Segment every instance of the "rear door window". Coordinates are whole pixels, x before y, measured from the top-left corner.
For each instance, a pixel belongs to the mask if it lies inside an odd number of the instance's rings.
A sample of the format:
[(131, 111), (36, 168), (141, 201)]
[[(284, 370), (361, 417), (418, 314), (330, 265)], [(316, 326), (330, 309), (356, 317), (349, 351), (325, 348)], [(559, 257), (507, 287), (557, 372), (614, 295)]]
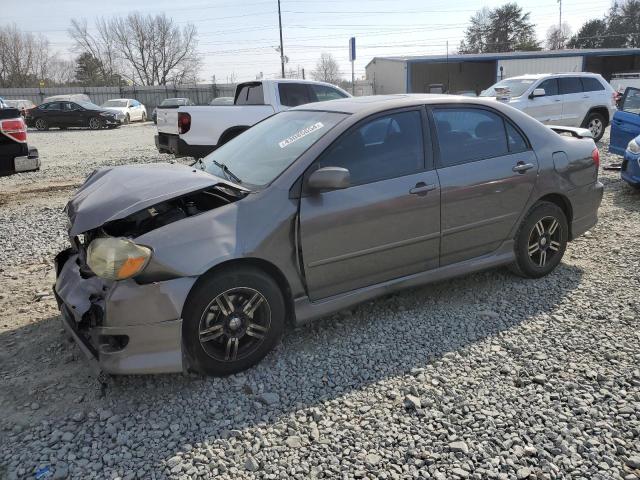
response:
[[(470, 107), (468, 108), (437, 108), (433, 110), (440, 152), (440, 167), (446, 167), (509, 154), (509, 148), (504, 121), (500, 115), (488, 110)], [(515, 136), (513, 142), (515, 147), (520, 140)]]
[(545, 96), (553, 96), (558, 95), (558, 84), (557, 79), (553, 78), (555, 79), (549, 79), (545, 80), (539, 84), (537, 88), (543, 88), (545, 91)]
[(285, 106), (292, 107), (309, 103), (315, 101), (315, 95), (311, 96), (313, 92), (309, 89), (307, 84), (287, 83), (279, 83), (278, 88), (280, 99), (280, 103)]
[(583, 90), (586, 92), (596, 91), (600, 91), (605, 90), (605, 88), (600, 81), (595, 78), (591, 77), (582, 77)]
[(243, 86), (238, 95), (235, 103), (238, 105), (264, 105), (264, 96), (262, 83), (258, 83), (256, 84), (251, 84)]
[(311, 88), (315, 94), (316, 98), (316, 101), (320, 102), (325, 101), (333, 100), (342, 98), (346, 98), (345, 94), (334, 88), (323, 85), (318, 85), (312, 84)]
[(559, 83), (559, 88), (561, 96), (562, 95), (578, 93), (582, 93), (582, 83), (579, 77), (562, 77), (558, 79)]
[(61, 103), (59, 102), (55, 102), (48, 104), (48, 105), (46, 109), (47, 111), (60, 110), (61, 110)]

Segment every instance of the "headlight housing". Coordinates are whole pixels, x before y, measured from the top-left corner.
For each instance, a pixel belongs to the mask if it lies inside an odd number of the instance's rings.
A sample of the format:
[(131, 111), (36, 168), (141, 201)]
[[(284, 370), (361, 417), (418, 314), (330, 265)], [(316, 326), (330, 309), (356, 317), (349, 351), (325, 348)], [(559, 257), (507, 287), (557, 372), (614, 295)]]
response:
[(110, 280), (121, 280), (133, 277), (142, 271), (148, 263), (151, 257), (151, 249), (147, 247), (139, 245), (128, 239), (124, 238), (107, 237), (94, 239), (89, 245), (87, 251), (87, 263), (91, 270), (98, 276)]
[(640, 154), (640, 145), (635, 141), (637, 140), (633, 139), (628, 143), (627, 148), (627, 150), (634, 154)]

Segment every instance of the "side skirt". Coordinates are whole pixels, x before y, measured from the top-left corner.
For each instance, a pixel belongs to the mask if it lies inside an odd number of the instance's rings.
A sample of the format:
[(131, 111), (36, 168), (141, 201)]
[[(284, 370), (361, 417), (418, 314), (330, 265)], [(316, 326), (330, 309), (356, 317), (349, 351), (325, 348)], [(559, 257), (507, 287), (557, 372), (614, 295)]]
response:
[(369, 286), (343, 294), (337, 295), (313, 302), (306, 296), (294, 299), (295, 317), (295, 325), (301, 325), (316, 319), (378, 297), (383, 296), (407, 288), (415, 287), (434, 282), (472, 273), (510, 263), (515, 261), (514, 240), (505, 241), (495, 252), (483, 256), (408, 276), (390, 280), (385, 282)]

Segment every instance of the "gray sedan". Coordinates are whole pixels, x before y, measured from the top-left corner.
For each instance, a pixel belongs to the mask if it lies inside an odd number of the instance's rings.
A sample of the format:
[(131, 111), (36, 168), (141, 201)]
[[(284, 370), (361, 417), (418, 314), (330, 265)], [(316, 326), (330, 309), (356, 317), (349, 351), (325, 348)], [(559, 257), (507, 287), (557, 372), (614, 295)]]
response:
[(490, 100), (444, 95), (398, 95), (344, 99), (297, 107), (264, 120), (191, 167), (163, 164), (96, 169), (67, 205), (71, 247), (56, 256), (56, 294), (65, 326), (98, 368), (116, 374), (198, 371), (214, 375), (234, 374), (255, 364), (275, 346), (285, 329), (393, 291), (506, 264), (518, 275), (535, 279), (548, 274), (560, 263), (568, 242), (595, 225), (604, 187), (598, 180), (598, 151), (587, 130), (557, 127), (554, 131), (514, 108)]

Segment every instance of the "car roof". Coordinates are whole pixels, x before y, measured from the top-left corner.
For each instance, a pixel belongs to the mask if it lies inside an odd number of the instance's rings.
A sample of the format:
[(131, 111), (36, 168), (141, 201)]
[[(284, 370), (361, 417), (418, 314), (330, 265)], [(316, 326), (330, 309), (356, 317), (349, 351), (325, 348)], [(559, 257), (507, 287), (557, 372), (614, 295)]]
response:
[(526, 80), (539, 79), (549, 77), (562, 77), (569, 76), (573, 77), (577, 76), (586, 77), (600, 77), (600, 75), (596, 73), (586, 72), (564, 72), (560, 73), (551, 73), (531, 74), (527, 74), (506, 78), (503, 80), (513, 80), (528, 79)]
[(111, 98), (113, 99), (109, 99), (105, 101), (121, 100), (126, 100), (126, 101), (130, 100), (134, 100), (135, 99), (127, 98)]
[(352, 114), (359, 113), (373, 113), (390, 109), (429, 104), (456, 103), (470, 103), (496, 107), (496, 100), (457, 95), (441, 94), (395, 94), (393, 95), (379, 95), (354, 97), (307, 104), (290, 109), (290, 111), (299, 111), (306, 110), (339, 112)]

